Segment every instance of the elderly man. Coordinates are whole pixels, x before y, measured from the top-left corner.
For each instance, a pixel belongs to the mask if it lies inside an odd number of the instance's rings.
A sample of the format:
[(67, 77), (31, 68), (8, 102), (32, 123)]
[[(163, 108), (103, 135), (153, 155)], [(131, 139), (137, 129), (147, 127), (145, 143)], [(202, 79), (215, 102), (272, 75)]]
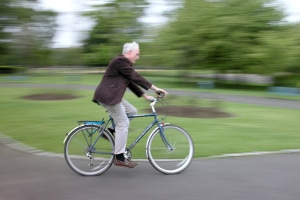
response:
[(158, 88), (148, 81), (134, 70), (133, 65), (140, 55), (139, 43), (133, 42), (131, 43), (126, 43), (123, 47), (123, 54), (119, 55), (112, 59), (107, 68), (101, 81), (95, 91), (93, 99), (94, 102), (104, 107), (113, 119), (115, 124), (115, 148), (114, 152), (115, 156), (114, 165), (132, 168), (138, 164), (126, 159), (124, 155), (126, 148), (129, 125), (129, 120), (127, 115), (132, 115), (137, 113), (137, 109), (123, 98), (126, 90), (128, 88), (139, 97), (143, 97), (147, 100), (151, 100), (153, 97), (148, 95), (141, 90), (141, 88), (147, 90), (151, 88), (156, 93), (168, 94), (165, 90)]

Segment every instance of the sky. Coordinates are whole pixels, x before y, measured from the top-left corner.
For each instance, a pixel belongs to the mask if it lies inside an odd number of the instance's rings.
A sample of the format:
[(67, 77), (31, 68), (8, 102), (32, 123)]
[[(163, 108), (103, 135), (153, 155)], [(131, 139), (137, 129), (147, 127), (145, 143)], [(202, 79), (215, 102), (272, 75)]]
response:
[[(55, 11), (59, 13), (57, 20), (58, 26), (53, 42), (54, 43), (53, 47), (59, 48), (64, 47), (78, 46), (83, 38), (85, 34), (83, 34), (86, 30), (87, 32), (92, 25), (92, 22), (88, 19), (80, 17), (79, 13), (90, 8), (91, 4), (88, 4), (88, 2), (93, 2), (93, 0), (85, 1), (87, 0), (39, 0), (38, 7), (42, 9), (49, 9)], [(163, 23), (168, 19), (162, 16), (163, 11), (175, 9), (174, 7), (170, 7), (167, 2), (169, 0), (149, 0), (150, 8), (146, 11), (145, 16), (141, 20), (152, 25)], [(286, 20), (290, 22), (300, 22), (300, 0), (275, 0), (282, 5), (284, 9), (288, 16), (287, 16)], [(105, 3), (105, 0), (94, 0), (94, 2), (100, 3)]]

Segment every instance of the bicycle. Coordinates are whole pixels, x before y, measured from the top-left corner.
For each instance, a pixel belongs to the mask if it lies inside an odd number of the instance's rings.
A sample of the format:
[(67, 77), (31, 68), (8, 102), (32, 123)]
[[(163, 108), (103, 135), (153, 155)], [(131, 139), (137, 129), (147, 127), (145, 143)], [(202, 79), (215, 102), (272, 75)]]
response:
[[(146, 154), (147, 158), (153, 167), (158, 171), (164, 174), (177, 174), (185, 170), (191, 163), (194, 152), (194, 147), (192, 139), (189, 134), (182, 128), (176, 125), (162, 122), (158, 119), (157, 113), (155, 109), (155, 105), (161, 98), (154, 98), (150, 104), (152, 113), (146, 114), (140, 114), (128, 116), (130, 118), (151, 117), (155, 118), (150, 123), (128, 147), (124, 155), (130, 161), (132, 156), (131, 151), (134, 147), (147, 133), (150, 129), (156, 125), (156, 128), (149, 134), (146, 144)], [(114, 161), (114, 137), (107, 128), (111, 125), (114, 126), (113, 120), (109, 115), (109, 119), (105, 122), (104, 118), (100, 121), (78, 121), (79, 125), (69, 132), (64, 139), (64, 157), (69, 167), (75, 172), (84, 176), (93, 176), (102, 174), (110, 168)]]

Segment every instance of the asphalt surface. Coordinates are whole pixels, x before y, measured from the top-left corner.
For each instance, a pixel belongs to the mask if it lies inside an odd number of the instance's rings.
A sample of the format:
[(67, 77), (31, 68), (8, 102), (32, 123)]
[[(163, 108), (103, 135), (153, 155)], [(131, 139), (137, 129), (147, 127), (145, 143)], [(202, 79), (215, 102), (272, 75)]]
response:
[[(146, 161), (142, 162), (134, 169), (113, 166), (103, 175), (92, 177), (82, 177), (73, 172), (67, 165), (61, 155), (53, 156), (36, 151), (23, 151), (15, 149), (13, 142), (0, 138), (0, 200), (58, 200), (62, 199), (79, 200), (87, 199), (92, 200), (114, 200), (118, 199), (127, 200), (163, 200), (167, 199), (178, 200), (196, 200), (200, 199), (207, 200), (300, 200), (300, 153), (296, 152), (232, 157), (198, 159), (194, 160), (189, 168), (181, 174), (175, 175), (165, 175), (158, 172)], [(217, 98), (228, 101), (282, 107), (296, 109), (300, 109), (299, 101), (285, 101), (276, 99), (254, 98), (242, 96), (218, 95)], [(191, 92), (187, 95), (197, 96), (202, 95), (206, 98), (212, 98), (211, 94)], [(49, 87), (51, 85), (31, 85), (27, 84), (21, 87)], [(169, 90), (171, 94), (184, 94), (180, 91)], [(5, 87), (20, 87), (20, 85), (9, 84)], [(71, 86), (77, 89), (95, 89), (93, 88), (79, 88), (79, 86)]]
[(0, 177), (0, 200), (7, 200), (83, 200), (87, 199), (94, 200), (114, 200), (118, 199), (127, 200), (162, 200), (166, 199), (179, 200), (298, 200), (300, 199), (300, 153), (274, 154), (255, 156), (235, 157), (208, 159), (200, 159), (194, 160), (189, 168), (181, 174), (175, 175), (165, 175), (158, 172), (147, 162), (140, 162), (136, 168), (132, 169), (121, 167), (112, 166), (105, 174), (93, 177), (83, 177), (76, 174), (68, 168), (63, 158), (38, 155), (22, 152), (11, 148), (0, 143)]

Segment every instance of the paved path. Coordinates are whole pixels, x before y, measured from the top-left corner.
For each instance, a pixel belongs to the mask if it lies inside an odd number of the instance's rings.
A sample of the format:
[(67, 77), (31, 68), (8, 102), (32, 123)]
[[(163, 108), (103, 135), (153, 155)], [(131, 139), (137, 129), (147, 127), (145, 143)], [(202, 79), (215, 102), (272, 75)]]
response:
[(199, 159), (194, 161), (188, 170), (178, 175), (164, 175), (154, 170), (148, 162), (139, 162), (139, 165), (133, 169), (112, 166), (105, 174), (95, 177), (83, 177), (76, 174), (68, 168), (63, 158), (49, 157), (29, 154), (12, 149), (0, 143), (0, 200), (7, 200), (114, 200), (118, 199), (127, 200), (161, 200), (165, 199), (178, 200), (300, 200), (300, 153), (278, 154), (254, 156), (211, 159)]
[[(148, 162), (140, 162), (136, 168), (130, 169), (114, 166), (103, 175), (95, 177), (83, 177), (76, 174), (69, 169), (62, 157), (41, 156), (36, 152), (28, 153), (9, 147), (5, 141), (0, 139), (0, 200), (87, 200), (114, 200), (118, 199), (127, 200), (160, 200), (164, 199), (181, 200), (293, 200), (300, 200), (300, 153), (276, 154), (236, 157), (201, 159), (195, 159), (189, 169), (179, 175), (164, 175), (154, 170)], [(279, 101), (272, 99), (252, 98), (235, 98), (225, 95), (218, 95), (217, 97), (224, 100), (245, 103), (255, 103), (263, 105), (285, 107), (299, 109), (299, 101)], [(204, 95), (208, 98), (216, 94), (194, 93), (188, 95)], [(183, 94), (179, 91), (170, 90), (170, 94)], [(78, 86), (71, 86), (75, 89), (95, 89), (93, 88), (78, 88)], [(36, 87), (38, 86), (26, 84), (22, 87)], [(39, 85), (38, 87), (50, 88), (50, 85)], [(20, 85), (10, 85), (5, 87), (20, 87)]]

